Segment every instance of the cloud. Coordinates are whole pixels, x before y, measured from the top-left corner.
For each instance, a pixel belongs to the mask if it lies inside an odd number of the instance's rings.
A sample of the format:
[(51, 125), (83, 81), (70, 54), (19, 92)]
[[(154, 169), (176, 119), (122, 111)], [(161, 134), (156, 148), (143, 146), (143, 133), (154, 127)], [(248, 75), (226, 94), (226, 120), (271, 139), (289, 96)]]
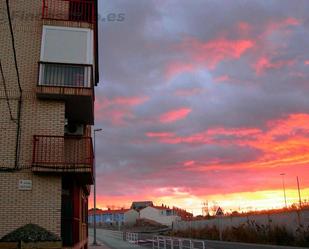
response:
[(229, 59), (236, 59), (240, 57), (244, 52), (254, 46), (254, 42), (250, 40), (229, 40), (225, 38), (221, 38), (214, 40), (204, 42), (192, 37), (187, 37), (179, 44), (175, 45), (174, 49), (180, 53), (185, 55), (184, 63), (182, 58), (177, 61), (172, 61), (167, 65), (165, 74), (168, 79), (173, 77), (178, 74), (186, 72), (191, 72), (200, 68), (206, 67), (209, 69), (214, 69), (219, 62)]
[(182, 88), (184, 89), (179, 89), (175, 90), (175, 95), (177, 96), (184, 97), (188, 97), (199, 94), (203, 92), (203, 89), (201, 88)]
[(257, 0), (246, 1), (238, 0), (233, 1), (175, 0), (164, 1), (114, 0), (100, 3), (100, 15), (105, 16), (109, 13), (125, 13), (125, 20), (121, 22), (99, 22), (100, 83), (96, 90), (96, 126), (104, 128), (105, 133), (96, 140), (98, 188), (98, 195), (102, 206), (109, 204), (129, 204), (133, 200), (152, 199), (159, 202), (171, 200), (181, 206), (196, 205), (204, 200), (212, 198), (218, 201), (237, 196), (252, 199), (264, 196), (263, 191), (278, 193), (281, 187), (280, 173), (286, 172), (287, 188), (295, 189), (295, 176), (302, 176), (302, 187), (309, 187), (308, 173), (309, 157), (308, 138), (309, 92), (308, 81), (309, 27), (309, 5), (307, 0), (299, 0), (297, 5), (288, 0), (261, 1)]
[(125, 125), (126, 119), (130, 119), (134, 118), (133, 108), (137, 106), (142, 104), (149, 99), (147, 96), (130, 96), (132, 97), (124, 96), (119, 96), (111, 99), (105, 98), (101, 98), (96, 100), (95, 105), (96, 119), (101, 120), (106, 119), (113, 124), (118, 126)]
[(169, 123), (181, 120), (187, 117), (192, 110), (189, 108), (178, 108), (180, 109), (172, 110), (170, 111), (161, 115), (159, 119), (161, 123)]
[(262, 75), (264, 71), (269, 70), (278, 69), (284, 67), (293, 65), (296, 62), (293, 60), (280, 60), (272, 62), (266, 57), (260, 57), (254, 66), (257, 75)]

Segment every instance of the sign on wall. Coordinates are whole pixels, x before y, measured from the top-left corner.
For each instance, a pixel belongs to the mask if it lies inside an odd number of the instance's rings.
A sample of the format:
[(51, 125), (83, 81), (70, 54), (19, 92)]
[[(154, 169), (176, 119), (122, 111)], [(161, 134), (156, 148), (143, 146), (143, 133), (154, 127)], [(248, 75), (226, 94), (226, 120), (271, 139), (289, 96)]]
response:
[(27, 191), (32, 190), (32, 180), (19, 180), (18, 187), (19, 190), (25, 190)]

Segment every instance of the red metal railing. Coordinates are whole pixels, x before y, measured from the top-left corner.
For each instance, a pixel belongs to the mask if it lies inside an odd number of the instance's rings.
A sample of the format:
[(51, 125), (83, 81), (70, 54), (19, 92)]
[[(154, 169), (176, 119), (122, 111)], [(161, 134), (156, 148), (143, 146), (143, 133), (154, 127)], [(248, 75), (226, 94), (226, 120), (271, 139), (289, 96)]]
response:
[(42, 18), (45, 19), (54, 20), (71, 21), (80, 22), (95, 23), (95, 6), (94, 1), (88, 0), (42, 0)]
[(33, 165), (38, 167), (56, 169), (71, 170), (75, 170), (80, 171), (84, 169), (89, 169), (93, 172), (93, 152), (92, 141), (91, 137), (58, 136), (49, 136), (35, 135), (33, 142)]

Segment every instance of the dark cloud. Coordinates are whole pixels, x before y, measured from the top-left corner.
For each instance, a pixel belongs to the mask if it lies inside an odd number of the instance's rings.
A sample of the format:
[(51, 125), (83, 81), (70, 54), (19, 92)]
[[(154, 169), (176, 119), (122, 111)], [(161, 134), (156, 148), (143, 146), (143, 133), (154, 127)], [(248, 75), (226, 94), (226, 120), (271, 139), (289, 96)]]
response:
[[(105, 129), (97, 144), (97, 161), (99, 178), (104, 179), (100, 185), (100, 194), (105, 195), (123, 195), (123, 191), (130, 190), (131, 193), (142, 194), (144, 186), (155, 188), (166, 187), (183, 187), (189, 189), (198, 189), (202, 183), (205, 194), (216, 185), (224, 187), (224, 183), (228, 177), (233, 176), (233, 184), (238, 186), (229, 191), (247, 191), (258, 181), (263, 182), (270, 177), (261, 171), (251, 178), (245, 169), (240, 170), (233, 168), (239, 164), (243, 165), (259, 159), (266, 151), (247, 145), (238, 145), (239, 135), (219, 135), (209, 144), (202, 143), (198, 144), (183, 143), (169, 144), (146, 136), (148, 132), (174, 133), (177, 137), (188, 136), (216, 127), (227, 129), (257, 128), (262, 132), (269, 131), (269, 122), (278, 119), (285, 119), (294, 113), (309, 113), (308, 88), (309, 62), (309, 2), (304, 0), (293, 1), (275, 0), (271, 1), (251, 0), (224, 1), (200, 0), (191, 1), (181, 0), (157, 1), (129, 0), (100, 1), (100, 17), (106, 17), (111, 13), (125, 13), (125, 19), (121, 22), (100, 21), (99, 32), (101, 81), (97, 90), (96, 126)], [(193, 168), (184, 167), (184, 162), (193, 161), (199, 165), (210, 166), (214, 164), (231, 165), (230, 169), (225, 168), (221, 178), (216, 177), (216, 171), (201, 174)], [(158, 119), (162, 114), (180, 108), (187, 108), (191, 110), (187, 117), (174, 122), (163, 123)], [(113, 104), (116, 98), (144, 98), (148, 99), (138, 104)], [(172, 66), (177, 69), (171, 77), (167, 77), (167, 70)], [(277, 135), (277, 140), (287, 140), (288, 135)], [(223, 57), (216, 57), (222, 51), (219, 46), (225, 46)], [(243, 41), (253, 45), (242, 50)], [(192, 43), (192, 47), (184, 46), (188, 37)], [(209, 67), (210, 55), (215, 62), (215, 66)], [(237, 179), (245, 179), (248, 184), (240, 184)], [(220, 144), (220, 140), (230, 144)], [(215, 49), (219, 52), (211, 53)], [(110, 101), (108, 106), (106, 100)]]

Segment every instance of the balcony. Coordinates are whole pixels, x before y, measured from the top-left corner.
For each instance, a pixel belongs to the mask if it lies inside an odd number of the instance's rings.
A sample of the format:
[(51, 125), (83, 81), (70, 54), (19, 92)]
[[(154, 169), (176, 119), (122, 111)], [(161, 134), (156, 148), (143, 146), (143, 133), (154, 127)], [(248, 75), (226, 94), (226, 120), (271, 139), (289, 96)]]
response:
[(93, 124), (94, 118), (94, 99), (93, 76), (93, 66), (86, 64), (53, 63), (49, 62), (39, 62), (39, 78), (36, 92), (38, 98), (50, 100), (64, 100), (66, 104), (66, 117), (73, 122), (76, 122), (88, 124)]
[(74, 173), (76, 177), (81, 182), (85, 184), (93, 184), (93, 150), (91, 137), (65, 136), (47, 136), (35, 135), (33, 142), (33, 150), (32, 171), (37, 172), (44, 172), (67, 173), (69, 174)]
[(42, 5), (43, 3), (42, 10), (42, 19), (51, 20), (65, 21), (80, 22), (84, 22), (92, 24), (96, 23), (95, 22), (95, 2), (90, 0), (43, 0)]

